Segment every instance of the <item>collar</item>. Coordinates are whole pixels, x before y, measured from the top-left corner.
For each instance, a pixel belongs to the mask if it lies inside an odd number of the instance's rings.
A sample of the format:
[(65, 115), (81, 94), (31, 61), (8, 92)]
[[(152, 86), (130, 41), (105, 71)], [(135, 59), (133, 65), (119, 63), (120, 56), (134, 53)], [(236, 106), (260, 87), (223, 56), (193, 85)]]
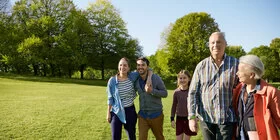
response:
[(262, 95), (266, 93), (268, 85), (264, 80), (258, 80), (260, 81), (259, 90), (258, 89), (256, 94), (261, 94)]
[[(222, 62), (225, 61), (225, 60), (227, 57), (226, 53), (225, 52), (222, 60)], [(210, 55), (210, 59), (214, 64), (215, 61), (213, 57), (211, 56), (213, 55)]]
[[(258, 80), (257, 81), (256, 85), (254, 89), (247, 94), (255, 93), (261, 94), (262, 94), (265, 92), (261, 93), (260, 93), (261, 89), (261, 80), (260, 79)], [(248, 85), (244, 84), (242, 88), (242, 92), (246, 90), (246, 86)]]

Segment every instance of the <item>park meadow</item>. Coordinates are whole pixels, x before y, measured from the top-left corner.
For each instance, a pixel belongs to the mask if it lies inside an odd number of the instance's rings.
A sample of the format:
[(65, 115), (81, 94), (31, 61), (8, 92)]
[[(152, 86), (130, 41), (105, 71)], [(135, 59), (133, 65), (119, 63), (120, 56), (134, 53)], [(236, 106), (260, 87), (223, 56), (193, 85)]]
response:
[[(106, 81), (96, 80), (85, 80), (73, 79), (33, 77), (13, 76), (0, 76), (0, 139), (82, 139), (105, 140), (110, 140), (111, 136), (110, 125), (106, 121), (107, 98), (106, 89)], [(172, 104), (173, 90), (175, 89), (168, 89), (168, 97), (163, 99), (164, 119), (164, 133), (166, 140), (171, 140), (175, 139), (175, 129), (171, 128), (170, 117), (170, 112)], [(190, 139), (198, 140), (202, 139), (200, 130), (197, 136)], [(139, 110), (138, 98), (136, 98), (135, 103), (137, 111)], [(150, 130), (149, 136), (149, 140), (155, 139)], [(128, 139), (124, 131), (123, 132), (122, 140)], [(138, 139), (138, 128), (136, 134)]]

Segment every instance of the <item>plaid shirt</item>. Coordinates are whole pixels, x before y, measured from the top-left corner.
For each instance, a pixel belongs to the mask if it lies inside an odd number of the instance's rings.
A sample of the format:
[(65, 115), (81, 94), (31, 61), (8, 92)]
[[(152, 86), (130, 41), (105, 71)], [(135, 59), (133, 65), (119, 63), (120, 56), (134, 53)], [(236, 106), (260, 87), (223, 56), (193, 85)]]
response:
[(225, 55), (220, 67), (218, 67), (211, 56), (201, 61), (196, 67), (191, 83), (189, 91), (188, 106), (188, 117), (194, 116), (198, 116), (200, 120), (211, 123), (216, 124), (223, 124), (227, 122), (237, 122), (236, 117), (233, 110), (232, 103), (232, 94), (233, 88), (237, 85), (238, 81), (238, 77), (235, 75), (238, 69), (238, 65), (239, 61), (235, 58)]

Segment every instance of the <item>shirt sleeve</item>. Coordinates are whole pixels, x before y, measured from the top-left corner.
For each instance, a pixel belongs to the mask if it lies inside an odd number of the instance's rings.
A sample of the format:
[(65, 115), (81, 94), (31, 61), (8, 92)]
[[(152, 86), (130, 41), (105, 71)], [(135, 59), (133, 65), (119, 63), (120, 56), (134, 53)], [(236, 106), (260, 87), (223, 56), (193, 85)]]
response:
[(189, 89), (188, 98), (187, 100), (188, 104), (187, 102), (188, 110), (188, 117), (196, 116), (197, 102), (198, 99), (196, 98), (199, 96), (200, 88), (199, 69), (200, 66), (198, 65), (195, 70), (193, 75), (191, 83)]
[(111, 77), (108, 82), (107, 85), (107, 89), (106, 90), (108, 98), (107, 103), (108, 105), (112, 105), (113, 103), (113, 92), (112, 94), (113, 90), (113, 79), (115, 78)]
[(140, 76), (138, 72), (130, 72), (129, 74), (129, 78), (132, 82), (133, 83), (137, 82), (136, 81), (139, 77)]
[(176, 90), (173, 95), (173, 101), (171, 111), (171, 117), (175, 117), (176, 110), (178, 102), (177, 97)]

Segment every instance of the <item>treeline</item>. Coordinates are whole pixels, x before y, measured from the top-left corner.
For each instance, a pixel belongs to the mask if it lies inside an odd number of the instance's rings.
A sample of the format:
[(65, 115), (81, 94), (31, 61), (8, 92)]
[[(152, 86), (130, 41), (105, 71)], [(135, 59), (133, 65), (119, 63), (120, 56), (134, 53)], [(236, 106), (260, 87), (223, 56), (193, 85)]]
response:
[[(125, 56), (131, 60), (133, 70), (135, 66), (134, 60), (138, 57), (143, 55), (142, 48), (139, 44), (138, 40), (130, 36), (127, 31), (125, 22), (121, 19), (120, 12), (107, 0), (98, 0), (94, 3), (90, 4), (86, 10), (77, 9), (71, 0), (20, 0), (15, 3), (10, 13), (5, 12), (1, 12), (0, 17), (0, 72), (10, 72), (20, 74), (31, 74), (45, 76), (65, 76), (70, 77), (74, 76), (83, 79), (86, 73), (86, 78), (97, 79), (106, 79), (116, 73), (118, 61), (121, 57)], [(198, 62), (211, 55), (207, 44), (211, 32), (220, 31), (219, 27), (214, 18), (207, 13), (202, 12), (200, 13), (191, 13), (179, 18), (175, 23), (171, 23), (168, 28), (164, 29), (159, 47), (155, 54), (149, 57), (153, 71), (158, 74), (166, 81), (176, 81), (176, 73), (183, 69), (188, 69), (192, 74)], [(263, 78), (273, 81), (280, 81), (280, 38), (273, 38), (269, 46), (261, 45), (252, 49), (249, 53), (259, 56), (264, 63), (265, 67), (265, 74)], [(238, 58), (246, 53), (241, 46), (229, 46), (225, 49), (227, 54)]]
[(142, 48), (139, 44), (138, 40), (131, 37), (128, 33), (125, 22), (121, 18), (120, 13), (108, 0), (98, 0), (94, 3), (90, 4), (86, 10), (77, 9), (72, 0), (19, 0), (13, 6), (11, 12), (1, 12), (0, 17), (0, 72), (11, 72), (21, 74), (30, 74), (46, 76), (66, 76), (71, 77), (76, 71), (80, 71), (80, 78), (84, 78), (83, 74), (86, 69), (97, 70), (101, 72), (101, 78), (104, 79), (106, 70), (112, 69), (116, 70), (118, 61), (121, 57), (125, 56), (132, 60), (142, 55)]
[[(150, 56), (151, 63), (153, 67), (154, 73), (159, 73), (162, 77), (168, 81), (176, 81), (176, 77), (178, 72), (182, 69), (186, 69), (193, 73), (196, 65), (203, 59), (210, 56), (210, 52), (208, 47), (208, 43), (209, 37), (212, 33), (216, 31), (220, 31), (218, 25), (213, 17), (206, 13), (203, 12), (199, 13), (190, 13), (176, 20), (176, 22), (169, 25), (162, 33), (160, 46), (155, 55)], [(248, 54), (254, 54), (260, 57), (263, 62), (265, 66), (265, 74), (262, 78), (272, 81), (280, 81), (280, 38), (276, 38), (271, 41), (269, 46), (261, 45), (252, 49)], [(227, 46), (225, 52), (229, 55), (238, 58), (246, 53), (242, 47), (243, 46)]]

